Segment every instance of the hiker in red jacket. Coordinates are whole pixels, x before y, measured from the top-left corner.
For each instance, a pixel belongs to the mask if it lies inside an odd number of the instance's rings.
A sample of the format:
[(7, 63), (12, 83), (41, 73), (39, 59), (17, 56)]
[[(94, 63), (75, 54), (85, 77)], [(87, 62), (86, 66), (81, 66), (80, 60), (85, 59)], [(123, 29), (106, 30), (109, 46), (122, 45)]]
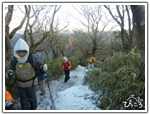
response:
[(63, 61), (60, 66), (59, 64), (59, 67), (62, 67), (64, 65), (65, 78), (64, 83), (65, 83), (70, 79), (70, 75), (69, 77), (70, 73), (71, 64), (70, 60), (65, 57), (64, 56)]

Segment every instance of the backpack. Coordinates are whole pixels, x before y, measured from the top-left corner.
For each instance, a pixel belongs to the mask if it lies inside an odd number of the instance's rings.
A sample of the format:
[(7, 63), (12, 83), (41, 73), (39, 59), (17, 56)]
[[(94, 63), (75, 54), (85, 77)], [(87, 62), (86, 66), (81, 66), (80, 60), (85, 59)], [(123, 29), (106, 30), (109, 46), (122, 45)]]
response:
[[(19, 80), (15, 78), (14, 83), (15, 85), (16, 80), (22, 82), (27, 82), (33, 80), (32, 87), (34, 83), (34, 79), (37, 77), (38, 78), (39, 75), (40, 77), (40, 74), (38, 74), (38, 77), (37, 75), (37, 71), (41, 69), (36, 69), (33, 64), (32, 52), (31, 54), (30, 52), (27, 60), (27, 63), (28, 61), (35, 70), (35, 72), (36, 72), (34, 77), (28, 80), (24, 81)], [(14, 69), (15, 72), (16, 66), (16, 65), (18, 62), (16, 57), (14, 61), (12, 64), (12, 65)]]
[(64, 64), (64, 68), (67, 69), (68, 69), (68, 65), (67, 67), (65, 67), (66, 64), (67, 66), (70, 61), (70, 65), (71, 63), (70, 59), (67, 59), (67, 63)]
[(38, 81), (42, 81), (42, 80), (46, 79), (46, 72), (38, 68), (37, 72), (36, 73)]

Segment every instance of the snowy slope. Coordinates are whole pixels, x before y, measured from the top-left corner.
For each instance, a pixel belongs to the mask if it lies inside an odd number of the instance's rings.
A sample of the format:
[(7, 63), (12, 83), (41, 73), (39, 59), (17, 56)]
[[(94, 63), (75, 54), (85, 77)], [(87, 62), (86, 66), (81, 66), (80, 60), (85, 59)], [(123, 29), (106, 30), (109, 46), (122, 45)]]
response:
[[(96, 102), (92, 99), (91, 98), (96, 96), (96, 94), (88, 88), (88, 86), (83, 85), (83, 81), (86, 69), (83, 67), (79, 65), (75, 70), (70, 71), (70, 78), (68, 82), (64, 84), (64, 80), (65, 76), (60, 76), (62, 77), (58, 80), (54, 80), (50, 82), (49, 83), (52, 96), (52, 100), (51, 101), (49, 89), (48, 88), (46, 83), (46, 93), (44, 96), (40, 96), (40, 90), (37, 91), (37, 97), (38, 105), (37, 110), (102, 110), (96, 106)], [(53, 99), (53, 104), (52, 102)]]

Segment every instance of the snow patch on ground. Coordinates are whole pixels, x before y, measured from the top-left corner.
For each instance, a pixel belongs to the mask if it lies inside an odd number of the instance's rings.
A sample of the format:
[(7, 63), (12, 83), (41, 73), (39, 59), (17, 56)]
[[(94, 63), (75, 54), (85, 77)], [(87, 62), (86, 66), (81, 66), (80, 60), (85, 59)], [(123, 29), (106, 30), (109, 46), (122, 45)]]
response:
[[(52, 96), (52, 100), (51, 101), (50, 94), (47, 84), (46, 85), (46, 94), (43, 96), (40, 95), (40, 90), (39, 90), (36, 92), (37, 96), (37, 101), (38, 105), (37, 110), (101, 110), (101, 109), (97, 107), (95, 100), (91, 99), (91, 98), (96, 96), (96, 94), (88, 88), (88, 86), (83, 85), (83, 81), (85, 74), (86, 71), (88, 71), (86, 68), (79, 65), (78, 66), (75, 70), (70, 71), (70, 78), (68, 82), (66, 83), (64, 83), (64, 78), (65, 78), (64, 74), (59, 80), (53, 80), (49, 82), (51, 92)], [(38, 85), (37, 87), (39, 87)], [(53, 99), (53, 103), (52, 101)]]
[(55, 97), (54, 96), (55, 102), (55, 106), (57, 110), (101, 110), (92, 103), (94, 101), (90, 99), (89, 100), (89, 96), (93, 96), (94, 94), (93, 92), (89, 90), (87, 86), (74, 86), (72, 87), (67, 89), (63, 91), (57, 93)]

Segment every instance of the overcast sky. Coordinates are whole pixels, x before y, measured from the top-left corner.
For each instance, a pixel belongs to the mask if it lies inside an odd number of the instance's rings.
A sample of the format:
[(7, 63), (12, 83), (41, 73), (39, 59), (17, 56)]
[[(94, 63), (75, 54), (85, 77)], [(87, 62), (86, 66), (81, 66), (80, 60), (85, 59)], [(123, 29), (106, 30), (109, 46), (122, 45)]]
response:
[[(79, 18), (83, 21), (84, 19), (86, 23), (86, 21), (83, 17), (82, 19), (82, 16), (71, 6), (74, 5), (74, 7), (78, 7), (78, 5), (84, 5), (82, 4), (61, 4), (62, 5), (59, 11), (56, 13), (55, 20), (58, 19), (60, 24), (60, 29), (64, 27), (68, 24), (68, 20), (69, 22), (69, 26), (66, 28), (69, 30), (82, 29), (85, 27), (76, 19), (74, 18)], [(13, 16), (12, 20), (10, 24), (10, 28), (11, 30), (18, 25), (22, 18), (23, 18), (24, 14), (18, 9), (17, 4), (16, 4), (14, 8), (15, 8), (15, 11), (13, 12)], [(24, 6), (19, 8), (23, 8), (22, 10), (24, 11)], [(91, 4), (89, 5), (93, 5), (95, 4)], [(22, 29), (21, 29), (22, 31), (24, 30)], [(38, 4), (33, 4), (36, 5)], [(56, 4), (59, 5), (60, 5), (60, 4)], [(24, 5), (23, 3), (22, 5)], [(50, 3), (49, 5), (51, 5)], [(51, 12), (52, 14), (52, 11)], [(25, 24), (24, 25), (25, 27)]]
[[(24, 15), (23, 14), (18, 8), (17, 5), (53, 5), (51, 4), (56, 5), (62, 5), (59, 11), (56, 13), (55, 20), (58, 19), (60, 24), (59, 29), (60, 29), (66, 26), (68, 21), (69, 21), (69, 25), (66, 29), (70, 30), (81, 29), (85, 29), (83, 25), (82, 27), (82, 24), (76, 19), (74, 18), (76, 17), (80, 18), (83, 22), (83, 20), (87, 21), (80, 15), (79, 14), (72, 6), (73, 5), (74, 7), (78, 7), (78, 5), (104, 5), (108, 4), (112, 7), (110, 8), (115, 8), (115, 5), (131, 5), (131, 3), (13, 3), (15, 5), (15, 10), (13, 14), (12, 22), (10, 24), (10, 30), (15, 29), (13, 28), (20, 24), (20, 22)], [(114, 20), (112, 24), (111, 22), (107, 27), (107, 31), (108, 30), (113, 26), (117, 24)], [(104, 12), (106, 12), (105, 15), (106, 13), (109, 17), (109, 19), (113, 19), (111, 18), (113, 17), (109, 16), (109, 12), (103, 7)], [(120, 28), (118, 25), (117, 27), (113, 29), (116, 30), (120, 30)], [(128, 25), (126, 22), (125, 24), (126, 30)], [(24, 11), (24, 6), (19, 8), (23, 8), (22, 10)], [(4, 6), (6, 5), (7, 7), (8, 4), (5, 4)], [(19, 31), (23, 31), (23, 29), (22, 29)], [(136, 3), (135, 3), (133, 4), (138, 4)], [(8, 3), (11, 4), (12, 4), (12, 3)], [(100, 26), (102, 26), (101, 24)], [(52, 11), (51, 12), (52, 14)], [(6, 12), (5, 13), (6, 15)], [(114, 13), (115, 15), (115, 12)], [(25, 24), (24, 25), (25, 27)]]

